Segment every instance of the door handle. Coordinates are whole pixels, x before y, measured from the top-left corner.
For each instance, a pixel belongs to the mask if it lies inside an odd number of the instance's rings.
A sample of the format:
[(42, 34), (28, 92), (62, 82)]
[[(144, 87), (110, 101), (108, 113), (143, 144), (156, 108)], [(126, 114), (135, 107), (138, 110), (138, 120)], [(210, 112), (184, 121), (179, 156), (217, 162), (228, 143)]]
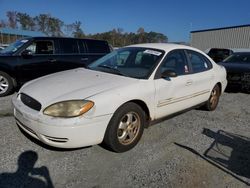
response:
[(192, 85), (193, 81), (192, 80), (188, 80), (185, 85), (187, 86)]
[(49, 59), (48, 61), (52, 63), (58, 61), (55, 59)]
[(81, 61), (88, 61), (88, 58), (81, 58)]

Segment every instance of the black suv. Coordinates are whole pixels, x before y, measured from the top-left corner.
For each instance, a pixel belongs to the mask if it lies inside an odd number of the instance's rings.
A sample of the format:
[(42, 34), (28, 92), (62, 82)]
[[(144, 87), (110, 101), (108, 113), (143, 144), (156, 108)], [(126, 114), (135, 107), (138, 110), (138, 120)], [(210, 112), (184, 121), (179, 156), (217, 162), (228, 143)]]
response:
[(52, 37), (34, 37), (30, 38), (25, 38), (17, 41), (11, 44), (6, 48), (0, 51), (0, 97), (5, 96), (13, 92), (15, 88), (16, 88), (28, 81), (48, 74), (65, 70), (72, 69), (79, 67), (84, 67), (103, 56), (110, 52), (110, 47), (106, 41), (87, 39), (66, 38)]

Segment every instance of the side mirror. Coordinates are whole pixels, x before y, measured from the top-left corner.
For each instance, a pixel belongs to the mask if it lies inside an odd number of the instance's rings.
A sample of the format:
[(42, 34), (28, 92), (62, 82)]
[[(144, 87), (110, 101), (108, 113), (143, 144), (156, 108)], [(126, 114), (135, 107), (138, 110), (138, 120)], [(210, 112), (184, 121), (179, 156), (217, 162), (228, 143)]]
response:
[(21, 53), (22, 57), (27, 58), (28, 58), (32, 57), (33, 54), (31, 50), (26, 50), (28, 49), (25, 50)]
[(177, 77), (177, 73), (175, 71), (171, 70), (165, 70), (161, 75), (162, 78)]

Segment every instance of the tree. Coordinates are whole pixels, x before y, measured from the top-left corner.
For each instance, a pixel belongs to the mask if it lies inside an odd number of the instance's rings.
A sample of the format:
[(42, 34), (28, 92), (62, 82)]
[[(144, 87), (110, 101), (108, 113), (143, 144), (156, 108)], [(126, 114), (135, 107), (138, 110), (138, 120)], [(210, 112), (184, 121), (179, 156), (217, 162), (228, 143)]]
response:
[(74, 29), (74, 24), (64, 24), (64, 30), (63, 28), (64, 32), (64, 35), (70, 37), (74, 34), (72, 34)]
[(81, 28), (81, 22), (79, 21), (75, 21), (77, 22), (73, 23), (73, 37), (77, 38), (81, 38), (85, 37), (85, 35), (82, 29)]
[(48, 22), (50, 15), (48, 14), (41, 14), (37, 16), (34, 18), (34, 19), (37, 29), (37, 30), (42, 32), (48, 34), (47, 31), (48, 33), (47, 29), (48, 31)]
[(62, 27), (65, 24), (61, 20), (55, 17), (53, 17), (49, 14), (40, 14), (34, 18), (35, 22), (36, 22), (37, 30), (42, 32), (50, 36), (63, 36)]
[(47, 33), (51, 36), (63, 36), (62, 28), (63, 24), (63, 20), (62, 22), (60, 19), (53, 17), (49, 17), (48, 22), (48, 29)]
[(35, 28), (35, 23), (33, 18), (26, 13), (19, 13), (21, 12), (17, 13), (17, 20), (21, 26), (21, 29), (28, 30), (34, 30)]
[(141, 34), (145, 33), (145, 31), (143, 27), (141, 27), (137, 30), (137, 34)]
[(137, 30), (138, 38), (138, 43), (142, 43), (146, 41), (145, 32), (144, 28), (142, 27), (141, 27)]
[(17, 12), (15, 11), (7, 11), (6, 15), (8, 18), (8, 26), (11, 28), (16, 29), (17, 27)]

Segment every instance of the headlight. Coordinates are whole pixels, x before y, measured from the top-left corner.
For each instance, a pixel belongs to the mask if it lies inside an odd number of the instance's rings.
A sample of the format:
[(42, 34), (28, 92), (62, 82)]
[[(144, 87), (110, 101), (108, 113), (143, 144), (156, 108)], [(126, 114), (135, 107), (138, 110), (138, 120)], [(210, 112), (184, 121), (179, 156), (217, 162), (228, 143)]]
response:
[(94, 106), (94, 102), (85, 100), (73, 100), (71, 101), (65, 101), (56, 103), (49, 106), (43, 111), (44, 114), (49, 116), (58, 117), (68, 118), (75, 117), (79, 116), (87, 112)]

